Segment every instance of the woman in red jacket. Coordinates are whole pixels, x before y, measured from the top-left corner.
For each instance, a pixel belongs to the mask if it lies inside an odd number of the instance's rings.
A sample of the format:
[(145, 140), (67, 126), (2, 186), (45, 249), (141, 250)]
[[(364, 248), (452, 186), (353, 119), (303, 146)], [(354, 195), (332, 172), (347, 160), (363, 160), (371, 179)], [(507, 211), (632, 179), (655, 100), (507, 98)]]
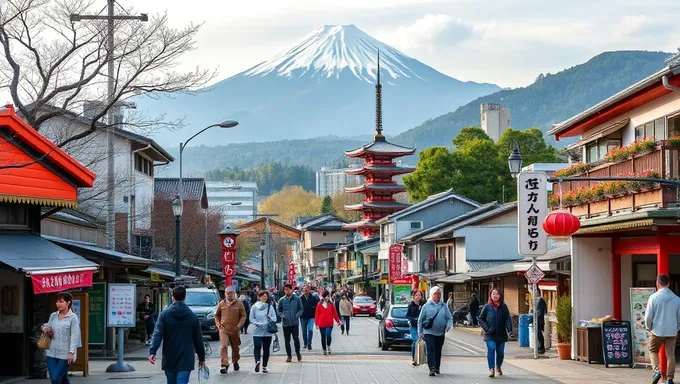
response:
[(334, 304), (330, 300), (328, 291), (323, 290), (321, 302), (316, 306), (315, 317), (315, 322), (316, 328), (320, 331), (323, 354), (331, 354), (331, 336), (333, 328), (333, 324), (334, 320), (339, 326), (341, 323)]

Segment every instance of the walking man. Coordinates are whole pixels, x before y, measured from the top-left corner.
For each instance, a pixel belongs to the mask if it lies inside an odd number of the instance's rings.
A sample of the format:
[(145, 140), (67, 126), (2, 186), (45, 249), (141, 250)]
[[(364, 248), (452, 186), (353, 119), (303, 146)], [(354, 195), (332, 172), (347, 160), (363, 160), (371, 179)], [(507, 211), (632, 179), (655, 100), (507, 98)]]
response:
[(472, 326), (476, 328), (479, 324), (478, 323), (478, 316), (480, 304), (479, 300), (476, 295), (475, 293), (472, 293), (469, 305), (469, 312), (472, 318)]
[(547, 312), (547, 304), (545, 300), (541, 295), (539, 298), (536, 309), (535, 314), (537, 325), (538, 333), (537, 331), (538, 347), (538, 354), (545, 354), (545, 341), (544, 339), (545, 315)]
[(300, 317), (303, 313), (303, 306), (300, 298), (293, 295), (292, 284), (285, 284), (283, 288), (284, 295), (279, 301), (277, 311), (282, 320), (282, 325), (284, 336), (285, 347), (287, 355), (286, 362), (292, 362), (292, 355), (290, 343), (291, 335), (293, 339), (297, 360), (301, 361), (302, 357), (300, 351), (299, 329)]
[(233, 287), (230, 286), (225, 289), (225, 299), (220, 302), (215, 313), (215, 323), (219, 330), (220, 344), (221, 367), (220, 374), (226, 374), (229, 368), (228, 349), (231, 345), (232, 357), (235, 372), (239, 370), (240, 350), (241, 339), (240, 338), (240, 331), (246, 321), (246, 312), (243, 304), (237, 299)]
[(186, 289), (182, 286), (173, 288), (172, 297), (173, 304), (161, 313), (156, 324), (150, 349), (149, 362), (155, 364), (157, 351), (163, 341), (162, 369), (165, 373), (168, 384), (188, 384), (191, 372), (194, 368), (194, 354), (198, 355), (200, 368), (205, 366), (205, 348), (198, 318), (194, 313), (184, 302), (186, 295)]
[(677, 334), (680, 327), (680, 299), (668, 288), (669, 284), (669, 277), (665, 274), (660, 274), (657, 278), (656, 286), (658, 291), (650, 296), (647, 306), (645, 318), (646, 329), (651, 332), (650, 336), (649, 349), (650, 357), (654, 372), (652, 380), (652, 384), (656, 384), (660, 381), (661, 377), (659, 362), (659, 352), (661, 345), (665, 345), (665, 351), (667, 359), (667, 367), (666, 384), (674, 384), (675, 362), (675, 349)]
[(316, 307), (319, 301), (316, 296), (311, 293), (309, 285), (305, 285), (303, 289), (303, 294), (300, 298), (303, 308), (303, 312), (300, 317), (300, 321), (302, 330), (304, 346), (310, 351), (312, 348), (312, 341), (315, 323), (314, 323)]

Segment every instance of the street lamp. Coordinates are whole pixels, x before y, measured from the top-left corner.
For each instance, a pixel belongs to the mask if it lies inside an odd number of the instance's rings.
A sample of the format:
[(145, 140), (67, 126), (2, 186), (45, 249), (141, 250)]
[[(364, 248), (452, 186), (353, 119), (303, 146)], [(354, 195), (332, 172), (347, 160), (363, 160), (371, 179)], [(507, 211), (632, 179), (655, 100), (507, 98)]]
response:
[(264, 239), (262, 239), (260, 243), (261, 257), (261, 272), (260, 285), (260, 289), (263, 290), (265, 289), (265, 285), (264, 266), (264, 253), (266, 248), (266, 244)]
[(513, 140), (513, 150), (511, 154), (508, 159), (508, 163), (510, 170), (511, 176), (516, 179), (522, 169), (522, 156), (519, 150), (519, 146), (517, 141)]
[(179, 195), (176, 195), (172, 202), (172, 207), (173, 213), (175, 217), (175, 274), (176, 272), (175, 279), (177, 283), (181, 278), (181, 218), (183, 210), (183, 204), (181, 199)]

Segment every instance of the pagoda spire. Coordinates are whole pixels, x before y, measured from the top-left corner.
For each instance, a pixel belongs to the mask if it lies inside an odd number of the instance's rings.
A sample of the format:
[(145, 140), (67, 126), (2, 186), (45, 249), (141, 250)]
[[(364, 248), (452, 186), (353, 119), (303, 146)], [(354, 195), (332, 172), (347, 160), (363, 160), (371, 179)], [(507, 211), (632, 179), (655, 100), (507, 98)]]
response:
[(382, 87), (380, 81), (380, 52), (378, 48), (377, 59), (377, 80), (375, 88), (376, 95), (375, 100), (376, 106), (375, 104), (376, 114), (375, 120), (376, 126), (376, 133), (375, 138), (383, 137), (382, 132), (383, 129), (382, 124), (382, 106), (381, 89)]

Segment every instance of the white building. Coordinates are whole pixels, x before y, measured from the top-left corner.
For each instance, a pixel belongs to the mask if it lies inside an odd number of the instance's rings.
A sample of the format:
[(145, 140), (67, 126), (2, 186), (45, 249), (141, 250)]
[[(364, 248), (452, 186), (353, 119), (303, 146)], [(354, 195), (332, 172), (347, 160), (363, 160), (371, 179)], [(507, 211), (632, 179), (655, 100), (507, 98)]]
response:
[(500, 104), (480, 104), (481, 124), (481, 128), (486, 132), (488, 136), (496, 142), (498, 141), (505, 130), (510, 127), (510, 110), (507, 106)]
[(210, 209), (214, 209), (221, 210), (223, 215), (225, 224), (232, 224), (238, 222), (246, 222), (256, 219), (258, 198), (258, 188), (256, 182), (238, 181), (231, 181), (223, 182), (207, 181), (206, 184), (208, 200)]
[(344, 192), (345, 187), (359, 186), (362, 182), (361, 176), (357, 175), (347, 175), (345, 172), (346, 168), (331, 168), (323, 167), (318, 171), (316, 173), (316, 194), (320, 196), (333, 196)]

